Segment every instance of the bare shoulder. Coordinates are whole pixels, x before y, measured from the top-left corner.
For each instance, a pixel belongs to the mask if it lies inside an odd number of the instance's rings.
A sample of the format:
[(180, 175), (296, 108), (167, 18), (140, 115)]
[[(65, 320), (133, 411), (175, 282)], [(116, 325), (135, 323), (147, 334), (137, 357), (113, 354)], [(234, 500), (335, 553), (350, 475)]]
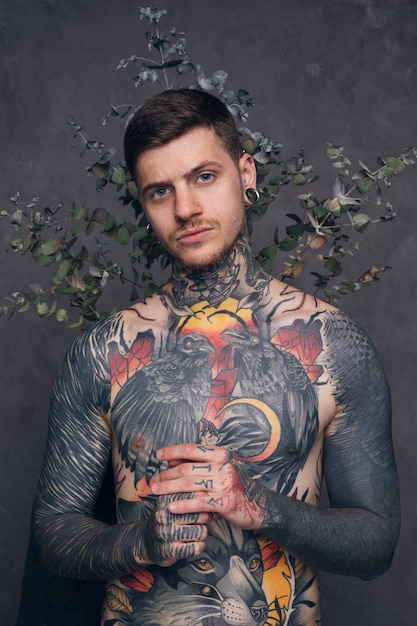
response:
[(270, 282), (270, 292), (271, 302), (270, 307), (273, 312), (272, 318), (279, 324), (286, 324), (296, 319), (300, 319), (307, 321), (314, 317), (320, 315), (324, 316), (328, 313), (337, 313), (338, 309), (327, 303), (290, 285), (276, 279)]
[(281, 348), (295, 353), (309, 374), (314, 375), (320, 397), (327, 409), (325, 422), (330, 423), (337, 414), (338, 408), (347, 404), (351, 407), (357, 404), (358, 390), (363, 389), (367, 394), (377, 387), (380, 395), (387, 395), (387, 387), (383, 370), (377, 353), (370, 337), (350, 316), (333, 306), (279, 281), (272, 281), (270, 290), (269, 319), (270, 333), (272, 337), (278, 337)]
[(271, 281), (270, 291), (269, 295), (271, 299), (268, 307), (270, 311), (270, 318), (274, 320), (277, 325), (286, 325), (297, 319), (301, 319), (305, 322), (320, 318), (322, 322), (322, 332), (327, 335), (328, 342), (334, 339), (336, 334), (340, 333), (348, 339), (351, 333), (356, 336), (359, 333), (367, 336), (365, 331), (348, 315), (336, 307), (281, 281), (276, 279)]
[(119, 322), (123, 331), (123, 342), (129, 349), (140, 334), (151, 332), (156, 336), (166, 333), (170, 323), (170, 319), (169, 312), (160, 297), (156, 294), (152, 296), (136, 303), (120, 311), (119, 316)]
[(340, 371), (343, 365), (349, 371), (356, 363), (358, 372), (362, 371), (372, 363), (376, 367), (380, 367), (379, 359), (372, 341), (364, 329), (348, 315), (334, 306), (281, 282), (277, 280), (272, 282), (270, 294), (272, 297), (269, 305), (272, 333), (275, 329), (293, 327), (309, 329), (315, 328), (316, 335), (320, 337), (320, 360), (324, 371), (332, 370)]

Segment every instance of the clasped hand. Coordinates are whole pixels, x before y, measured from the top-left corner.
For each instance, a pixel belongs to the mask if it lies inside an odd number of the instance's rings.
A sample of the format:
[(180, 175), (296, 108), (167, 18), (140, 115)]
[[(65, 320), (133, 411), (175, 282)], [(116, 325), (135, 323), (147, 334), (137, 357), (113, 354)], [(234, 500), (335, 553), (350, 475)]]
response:
[(146, 558), (151, 563), (166, 567), (171, 565), (180, 559), (196, 557), (204, 551), (207, 534), (207, 524), (215, 518), (222, 517), (231, 523), (243, 529), (257, 530), (261, 527), (265, 512), (266, 490), (249, 476), (238, 461), (225, 448), (204, 446), (199, 444), (181, 444), (166, 447), (158, 451), (157, 455), (160, 460), (168, 463), (169, 468), (159, 473), (152, 482), (151, 489), (156, 498), (157, 504), (147, 523), (145, 543)]
[(169, 500), (168, 509), (172, 514), (205, 513), (221, 516), (239, 528), (258, 530), (261, 526), (264, 515), (265, 489), (249, 477), (241, 464), (224, 448), (207, 446), (196, 444), (181, 444), (164, 448), (158, 451), (157, 455), (160, 460), (168, 463), (170, 467), (156, 476), (151, 488), (154, 495), (172, 495), (182, 493), (192, 494), (192, 498)]

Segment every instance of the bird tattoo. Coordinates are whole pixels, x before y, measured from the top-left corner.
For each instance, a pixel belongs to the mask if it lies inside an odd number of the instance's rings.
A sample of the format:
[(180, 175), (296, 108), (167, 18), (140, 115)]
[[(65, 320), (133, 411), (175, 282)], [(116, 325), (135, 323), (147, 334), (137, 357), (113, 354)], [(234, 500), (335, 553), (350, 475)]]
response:
[[(287, 494), (293, 486), (299, 470), (303, 467), (316, 438), (318, 430), (318, 403), (316, 390), (300, 362), (291, 353), (281, 350), (257, 334), (246, 330), (229, 329), (220, 335), (233, 347), (233, 360), (237, 375), (233, 396), (244, 399), (238, 415), (237, 408), (238, 400), (231, 402), (233, 416), (229, 421), (226, 414), (220, 432), (219, 444), (233, 450), (236, 454), (238, 445), (244, 456), (248, 457), (250, 448), (258, 445), (262, 439), (265, 443), (265, 436), (271, 437), (271, 433), (266, 430), (255, 410), (246, 399), (256, 398), (264, 406), (270, 407), (279, 420), (280, 435), (277, 447), (273, 454), (257, 463), (254, 457), (247, 467), (252, 476), (262, 477), (265, 485)], [(237, 429), (235, 421), (240, 421)]]
[[(135, 474), (135, 486), (145, 475), (148, 483), (152, 477), (160, 468), (160, 463), (156, 456), (156, 451), (163, 446), (189, 442), (198, 442), (201, 422), (211, 393), (212, 376), (208, 357), (215, 349), (206, 337), (197, 333), (190, 333), (181, 337), (171, 350), (131, 376), (119, 392), (112, 407), (112, 422), (122, 460)], [(122, 517), (132, 517), (127, 512), (127, 502), (123, 516), (123, 504), (119, 501)]]

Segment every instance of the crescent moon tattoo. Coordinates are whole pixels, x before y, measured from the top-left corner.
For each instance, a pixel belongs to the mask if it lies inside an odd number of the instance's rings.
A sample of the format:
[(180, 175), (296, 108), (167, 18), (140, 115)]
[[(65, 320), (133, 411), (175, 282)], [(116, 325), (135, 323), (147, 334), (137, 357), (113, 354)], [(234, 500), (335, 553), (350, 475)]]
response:
[(274, 452), (278, 445), (281, 437), (281, 425), (278, 417), (274, 411), (265, 403), (255, 398), (238, 398), (229, 402), (219, 410), (216, 416), (217, 419), (228, 408), (238, 404), (246, 404), (255, 407), (263, 413), (271, 427), (271, 435), (268, 443), (264, 450), (258, 455), (250, 457), (242, 457), (235, 455), (235, 458), (242, 461), (251, 462), (258, 462), (267, 459)]

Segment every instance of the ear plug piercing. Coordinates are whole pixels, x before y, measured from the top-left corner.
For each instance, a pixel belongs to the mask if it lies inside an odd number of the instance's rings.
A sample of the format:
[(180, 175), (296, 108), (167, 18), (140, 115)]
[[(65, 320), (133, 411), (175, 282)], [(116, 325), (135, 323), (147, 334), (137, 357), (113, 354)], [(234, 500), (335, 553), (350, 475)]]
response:
[(257, 189), (253, 188), (250, 187), (245, 190), (245, 194), (248, 201), (252, 204), (256, 204), (259, 200), (260, 199), (260, 195)]

